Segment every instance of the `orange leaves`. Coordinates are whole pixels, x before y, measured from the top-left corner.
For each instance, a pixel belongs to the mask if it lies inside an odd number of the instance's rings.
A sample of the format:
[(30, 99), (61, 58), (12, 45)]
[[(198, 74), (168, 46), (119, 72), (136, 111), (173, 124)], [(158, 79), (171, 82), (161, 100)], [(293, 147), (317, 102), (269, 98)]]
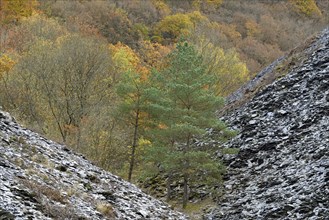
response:
[(161, 68), (163, 62), (163, 58), (169, 54), (173, 49), (169, 46), (165, 46), (158, 43), (153, 43), (149, 41), (144, 41), (140, 43), (139, 53), (136, 52), (128, 46), (120, 42), (114, 45), (110, 44), (109, 48), (111, 52), (113, 61), (117, 72), (122, 73), (130, 71), (140, 74), (142, 80), (146, 80), (151, 68)]
[(236, 30), (236, 26), (233, 24), (217, 23), (212, 24), (215, 26), (217, 25), (218, 29), (226, 36), (234, 42), (236, 42), (240, 41), (242, 37), (240, 33)]
[(160, 129), (168, 129), (168, 126), (166, 124), (160, 123), (160, 125), (159, 123), (157, 127)]
[(67, 132), (69, 134), (77, 133), (79, 129), (76, 125), (72, 124), (64, 124), (63, 128), (65, 132)]
[(245, 24), (245, 25), (247, 32), (247, 36), (255, 36), (259, 34), (260, 34), (261, 31), (259, 25), (253, 20), (248, 19)]
[(162, 45), (158, 43), (153, 43), (149, 41), (144, 41), (141, 46), (140, 52), (141, 56), (141, 60), (142, 58), (143, 60), (149, 68), (153, 68), (152, 67), (157, 69), (161, 68), (163, 62), (163, 58), (169, 54), (172, 50), (172, 48), (171, 47)]

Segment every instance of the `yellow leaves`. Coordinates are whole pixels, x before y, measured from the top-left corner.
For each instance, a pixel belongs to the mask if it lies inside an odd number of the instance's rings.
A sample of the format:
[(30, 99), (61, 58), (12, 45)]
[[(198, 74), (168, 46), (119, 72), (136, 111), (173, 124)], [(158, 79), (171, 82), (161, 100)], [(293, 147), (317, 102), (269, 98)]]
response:
[(223, 0), (205, 0), (207, 3), (217, 5), (217, 6), (221, 4), (222, 4)]
[(140, 147), (144, 146), (148, 146), (151, 145), (151, 141), (142, 137), (138, 140), (138, 146)]
[(167, 15), (171, 13), (171, 9), (170, 8), (164, 1), (160, 0), (152, 0), (152, 2), (155, 6), (157, 10), (158, 10), (161, 15)]
[(197, 24), (199, 22), (209, 22), (209, 20), (206, 16), (202, 15), (199, 11), (196, 11), (192, 12), (187, 14), (187, 15), (193, 23), (193, 24)]
[(217, 26), (219, 30), (221, 30), (224, 35), (225, 35), (234, 42), (239, 41), (241, 38), (242, 37), (240, 33), (236, 30), (236, 26), (232, 24), (218, 23), (212, 23), (213, 26)]
[(147, 39), (149, 38), (148, 34), (149, 36), (149, 29), (146, 25), (141, 23), (138, 23), (134, 25), (134, 29), (138, 32), (139, 32), (140, 35), (143, 36), (143, 39)]
[[(139, 166), (142, 165), (143, 159), (148, 149), (151, 147), (152, 143), (151, 141), (143, 137), (140, 137), (138, 140), (138, 147), (136, 148), (135, 157), (136, 169), (140, 171), (139, 169), (141, 168), (141, 169), (143, 168)], [(129, 145), (126, 147), (130, 150), (133, 148), (131, 147), (133, 146)], [(128, 168), (128, 164), (125, 166), (127, 166), (125, 170), (129, 169)], [(131, 155), (129, 155), (129, 159), (131, 159)]]
[(162, 123), (161, 122), (158, 126), (159, 129), (163, 130), (168, 128), (168, 126)]
[(116, 67), (119, 72), (125, 72), (134, 70), (138, 65), (139, 65), (140, 61), (138, 57), (135, 53), (130, 47), (119, 42), (120, 43), (118, 43), (114, 45), (111, 44), (109, 47), (111, 52), (112, 52), (112, 60), (113, 60)]
[(30, 47), (33, 47), (37, 41), (42, 40), (46, 40), (55, 41), (59, 37), (65, 34), (67, 34), (67, 30), (54, 19), (45, 17), (44, 15), (35, 14), (27, 18), (22, 19), (19, 26), (12, 28), (8, 31), (7, 48), (10, 48), (14, 50), (19, 53), (22, 53), (28, 51)]
[(138, 147), (136, 149), (136, 158), (138, 163), (142, 162), (142, 157), (144, 157), (146, 152), (149, 147), (151, 147), (151, 143), (152, 144), (150, 140), (143, 138), (145, 137), (140, 137), (138, 140)]
[(6, 55), (5, 54), (1, 56), (0, 57), (0, 80), (2, 76), (5, 73), (7, 73), (12, 69), (16, 62)]
[(245, 24), (245, 25), (247, 32), (247, 36), (251, 36), (252, 37), (257, 35), (261, 33), (261, 31), (259, 25), (253, 20), (248, 19)]
[(178, 14), (170, 15), (166, 17), (157, 24), (156, 28), (156, 32), (165, 39), (177, 40), (177, 38), (181, 35), (186, 35), (190, 33), (190, 29), (193, 27), (193, 23), (188, 15), (179, 13)]
[(121, 73), (132, 71), (132, 72), (136, 72), (140, 74), (142, 80), (146, 79), (149, 72), (149, 71), (143, 64), (139, 57), (130, 47), (119, 42), (120, 43), (118, 43), (114, 45), (110, 44), (109, 47), (110, 50), (112, 55), (112, 59), (114, 63), (116, 70)]
[(167, 16), (163, 19), (156, 25), (155, 30), (156, 34), (161, 38), (157, 40), (161, 42), (164, 38), (164, 40), (169, 40), (169, 42), (177, 42), (178, 38), (181, 36), (185, 36), (189, 35), (196, 25), (199, 23), (208, 21), (208, 18), (204, 16), (198, 11), (196, 11), (189, 13), (185, 14), (179, 13), (172, 15)]
[(223, 0), (194, 0), (192, 3), (192, 4), (196, 9), (200, 9), (202, 5), (203, 10), (204, 9), (209, 9), (213, 8), (217, 9), (223, 2)]
[(1, 22), (3, 23), (7, 23), (16, 22), (22, 18), (23, 17), (28, 17), (32, 15), (38, 3), (36, 0), (1, 0), (0, 8)]
[(198, 52), (203, 56), (205, 66), (207, 67), (208, 74), (214, 74), (216, 78), (216, 83), (215, 87), (216, 91), (216, 95), (222, 96), (226, 96), (233, 92), (249, 79), (248, 70), (246, 64), (241, 61), (240, 60), (237, 53), (233, 50), (225, 51), (221, 48), (212, 44), (205, 38), (201, 38), (197, 45)]
[(289, 0), (289, 1), (297, 10), (303, 14), (307, 15), (308, 16), (312, 16), (321, 17), (322, 15), (320, 10), (317, 6), (315, 1), (313, 0)]
[(31, 32), (36, 36), (40, 38), (49, 39), (54, 39), (59, 36), (67, 32), (65, 28), (56, 20), (51, 18), (48, 18), (43, 15), (36, 14), (29, 17), (30, 18), (24, 20), (24, 26), (26, 29), (30, 29), (30, 33)]

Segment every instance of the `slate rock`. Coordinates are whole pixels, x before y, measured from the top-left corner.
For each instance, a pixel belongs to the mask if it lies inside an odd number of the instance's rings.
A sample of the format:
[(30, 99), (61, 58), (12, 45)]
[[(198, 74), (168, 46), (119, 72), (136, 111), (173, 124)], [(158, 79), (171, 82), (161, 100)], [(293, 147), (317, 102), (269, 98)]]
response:
[[(240, 152), (227, 160), (222, 154), (218, 154), (228, 166), (228, 171), (225, 177), (224, 187), (228, 189), (226, 194), (219, 200), (216, 208), (210, 210), (204, 215), (204, 219), (225, 219), (229, 220), (252, 219), (329, 219), (329, 179), (328, 175), (329, 155), (329, 117), (328, 98), (329, 92), (328, 88), (329, 76), (329, 28), (326, 28), (303, 52), (305, 59), (291, 70), (287, 75), (267, 86), (256, 94), (250, 101), (233, 111), (227, 113), (222, 119), (231, 127), (239, 131), (238, 135), (224, 146), (228, 148), (239, 148)], [(267, 69), (260, 73), (266, 75)], [(234, 97), (229, 101), (234, 103)]]
[[(134, 185), (97, 167), (80, 155), (73, 152), (65, 146), (49, 140), (31, 131), (20, 126), (10, 114), (0, 110), (0, 220), (18, 219), (23, 220), (32, 219), (37, 220), (60, 219), (88, 219), (92, 220), (109, 219), (163, 219), (182, 220), (187, 218), (184, 214), (171, 210), (167, 204), (144, 193)], [(103, 206), (103, 212), (98, 207)]]

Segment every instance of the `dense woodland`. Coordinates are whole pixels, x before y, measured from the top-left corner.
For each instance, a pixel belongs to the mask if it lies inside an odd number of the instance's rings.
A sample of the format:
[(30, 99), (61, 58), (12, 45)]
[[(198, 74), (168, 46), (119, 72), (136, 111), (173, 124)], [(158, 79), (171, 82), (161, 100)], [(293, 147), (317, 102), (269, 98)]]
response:
[[(83, 0), (71, 1), (49, 0), (0, 0), (0, 106), (15, 115), (20, 122), (50, 138), (66, 144), (100, 166), (133, 182), (141, 181), (164, 172), (169, 185), (174, 180), (181, 179), (184, 191), (183, 204), (185, 208), (188, 200), (188, 186), (202, 177), (207, 184), (217, 184), (226, 169), (219, 162), (212, 159), (213, 147), (197, 147), (193, 145), (194, 138), (204, 136), (208, 127), (216, 129), (221, 132), (221, 141), (233, 136), (234, 132), (227, 130), (224, 124), (216, 119), (216, 111), (224, 104), (224, 98), (254, 76), (263, 68), (299, 44), (313, 34), (329, 24), (329, 1), (321, 0), (248, 0)], [(172, 196), (168, 190), (168, 200)]]

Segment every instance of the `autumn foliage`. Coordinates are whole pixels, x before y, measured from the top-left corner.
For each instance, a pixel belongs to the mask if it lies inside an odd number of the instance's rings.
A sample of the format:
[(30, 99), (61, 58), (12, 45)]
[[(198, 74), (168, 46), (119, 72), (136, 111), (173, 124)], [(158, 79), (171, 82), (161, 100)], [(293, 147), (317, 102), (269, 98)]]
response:
[[(168, 126), (163, 121), (156, 124), (144, 126), (152, 114), (146, 112), (150, 102), (141, 89), (156, 85), (151, 76), (155, 72), (163, 74), (163, 82), (167, 81), (165, 77), (169, 68), (173, 74), (170, 82), (174, 84), (174, 73), (188, 61), (175, 65), (175, 69), (170, 69), (174, 61), (169, 58), (175, 53), (178, 42), (188, 42), (202, 69), (202, 74), (207, 77), (212, 76), (212, 86), (215, 96), (226, 97), (276, 59), (285, 54), (309, 36), (327, 26), (329, 22), (329, 1), (305, 0), (291, 0), (273, 1), (255, 0), (251, 1), (241, 0), (116, 0), (81, 0), (77, 1), (59, 0), (0, 0), (0, 105), (29, 127), (51, 138), (66, 144), (108, 170), (126, 177), (128, 168), (132, 170), (128, 176), (133, 181), (137, 181), (138, 174), (144, 169), (146, 148), (153, 144), (146, 133), (154, 127), (166, 130)], [(132, 135), (134, 130), (137, 124), (136, 135)]]
[(0, 23), (5, 24), (12, 23), (16, 23), (23, 18), (25, 18), (31, 16), (35, 11), (38, 4), (37, 0), (1, 0), (0, 3)]

